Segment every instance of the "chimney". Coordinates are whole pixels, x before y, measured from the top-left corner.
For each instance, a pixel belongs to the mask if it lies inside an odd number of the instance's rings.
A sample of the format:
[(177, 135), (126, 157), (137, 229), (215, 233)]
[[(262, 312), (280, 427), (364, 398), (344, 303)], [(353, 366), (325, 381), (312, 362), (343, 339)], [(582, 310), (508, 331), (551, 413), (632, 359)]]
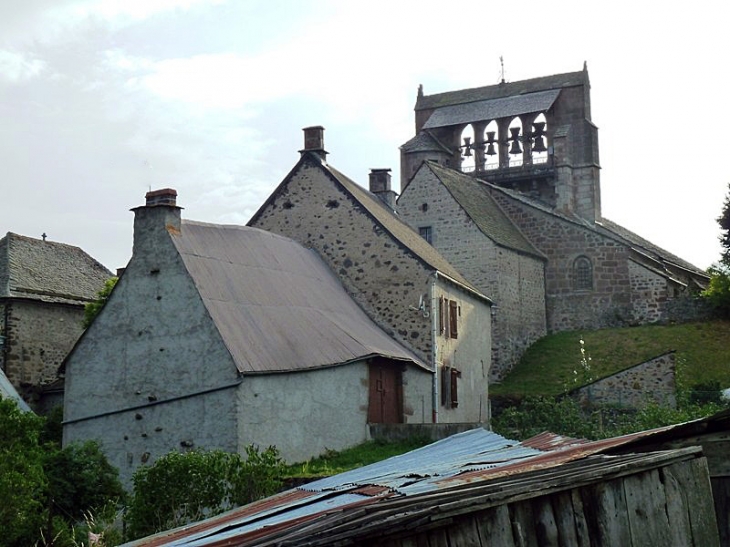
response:
[(154, 256), (161, 236), (168, 237), (168, 233), (180, 233), (181, 225), (181, 208), (176, 205), (177, 192), (172, 187), (148, 192), (145, 194), (146, 202), (144, 206), (137, 207), (132, 209), (135, 215), (134, 222), (133, 255), (144, 253)]
[(374, 194), (382, 200), (390, 210), (395, 210), (396, 202), (396, 194), (391, 188), (391, 169), (387, 168), (372, 168), (369, 177), (369, 186), (370, 192)]
[(311, 152), (318, 156), (324, 161), (326, 161), (326, 157), (328, 153), (324, 148), (324, 127), (320, 126), (313, 126), (309, 127), (303, 128), (304, 134), (304, 149), (299, 151), (302, 155), (307, 152)]

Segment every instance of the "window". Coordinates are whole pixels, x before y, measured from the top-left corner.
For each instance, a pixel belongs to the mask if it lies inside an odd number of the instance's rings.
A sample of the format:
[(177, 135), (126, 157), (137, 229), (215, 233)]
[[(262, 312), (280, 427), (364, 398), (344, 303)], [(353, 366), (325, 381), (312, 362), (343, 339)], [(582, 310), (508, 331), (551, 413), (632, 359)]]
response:
[(456, 339), (458, 336), (458, 317), (460, 313), (460, 308), (457, 301), (447, 299), (443, 297), (439, 297), (439, 332), (447, 337)]
[(584, 256), (576, 258), (573, 265), (574, 288), (577, 290), (591, 290), (593, 287), (593, 280), (592, 265), (590, 259)]
[(441, 401), (442, 405), (448, 408), (454, 408), (458, 407), (458, 384), (457, 380), (461, 377), (461, 372), (453, 367), (446, 366), (442, 366), (441, 371)]
[(425, 227), (420, 227), (419, 230), (419, 235), (423, 238), (430, 244), (432, 244), (432, 228), (431, 226), (427, 226)]

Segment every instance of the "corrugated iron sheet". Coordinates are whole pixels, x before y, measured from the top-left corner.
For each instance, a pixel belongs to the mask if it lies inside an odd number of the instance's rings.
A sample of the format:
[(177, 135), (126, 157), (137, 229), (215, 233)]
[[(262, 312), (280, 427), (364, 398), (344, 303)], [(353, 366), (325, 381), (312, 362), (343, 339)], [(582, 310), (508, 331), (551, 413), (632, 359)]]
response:
[(451, 105), (436, 109), (424, 125), (424, 129), (443, 127), (471, 123), (476, 121), (491, 120), (516, 116), (523, 114), (545, 112), (552, 106), (560, 93), (560, 89), (555, 89), (520, 95)]
[(267, 373), (309, 369), (346, 363), (374, 356), (380, 356), (411, 362), (429, 371), (428, 366), (409, 350), (399, 344), (373, 323), (345, 291), (340, 282), (314, 252), (287, 238), (251, 227), (225, 226), (185, 221), (180, 234), (170, 235), (206, 306), (239, 370), (244, 373)]

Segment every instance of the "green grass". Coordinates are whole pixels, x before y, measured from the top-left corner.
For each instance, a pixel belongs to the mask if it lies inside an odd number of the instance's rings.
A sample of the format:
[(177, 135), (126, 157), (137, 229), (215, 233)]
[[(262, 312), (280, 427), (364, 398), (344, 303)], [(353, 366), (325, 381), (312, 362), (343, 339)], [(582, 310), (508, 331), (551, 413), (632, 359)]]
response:
[(584, 332), (566, 332), (545, 337), (531, 346), (520, 362), (501, 384), (490, 385), (490, 395), (514, 395), (521, 396), (556, 395), (579, 385), (574, 382), (576, 370), (580, 380), (580, 339), (584, 339), (586, 355), (590, 357), (591, 374), (594, 379), (601, 378), (672, 350), (677, 352), (677, 385), (686, 387), (715, 380), (723, 387), (730, 387), (730, 321), (714, 321), (672, 325), (651, 325)]
[(342, 451), (328, 451), (323, 455), (305, 462), (290, 465), (286, 475), (291, 478), (309, 479), (329, 476), (376, 462), (419, 448), (433, 441), (423, 438), (413, 438), (407, 440), (391, 442), (379, 441), (370, 441)]

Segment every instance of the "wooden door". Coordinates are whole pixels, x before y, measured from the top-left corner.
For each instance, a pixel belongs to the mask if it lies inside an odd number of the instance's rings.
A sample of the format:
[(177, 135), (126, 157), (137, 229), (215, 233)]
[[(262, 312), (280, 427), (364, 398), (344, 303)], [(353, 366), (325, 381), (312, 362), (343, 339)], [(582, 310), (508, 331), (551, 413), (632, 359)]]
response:
[(383, 360), (374, 360), (369, 365), (369, 394), (368, 423), (399, 423), (403, 422), (402, 409), (402, 374), (399, 366)]

